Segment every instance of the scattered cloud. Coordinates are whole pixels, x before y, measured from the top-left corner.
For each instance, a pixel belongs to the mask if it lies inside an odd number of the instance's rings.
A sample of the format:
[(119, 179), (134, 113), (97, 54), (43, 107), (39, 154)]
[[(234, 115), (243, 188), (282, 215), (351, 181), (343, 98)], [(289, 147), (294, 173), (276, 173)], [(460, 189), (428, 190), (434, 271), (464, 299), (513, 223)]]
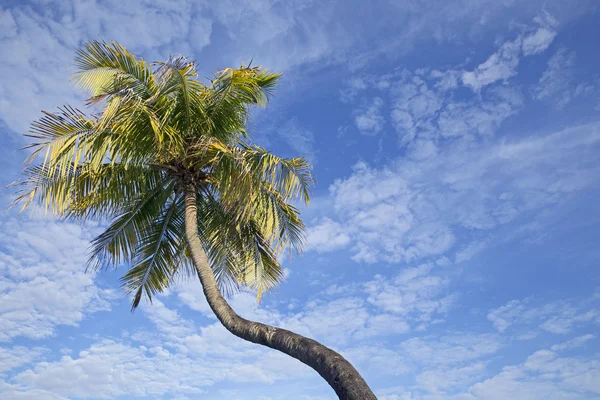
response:
[(600, 365), (595, 357), (562, 357), (550, 350), (539, 350), (534, 353), (522, 364), (504, 367), (499, 374), (474, 385), (468, 391), (476, 398), (484, 398), (492, 400), (509, 398), (518, 400), (533, 399), (531, 400), (554, 398), (584, 399), (600, 392)]
[(578, 348), (584, 346), (588, 342), (597, 338), (597, 336), (592, 334), (585, 334), (587, 335), (580, 336), (566, 342), (554, 345), (551, 348), (551, 350), (557, 352)]
[(301, 126), (297, 119), (298, 118), (292, 118), (284, 124), (278, 131), (279, 138), (288, 144), (294, 152), (294, 157), (305, 157), (310, 161), (313, 166), (317, 161), (314, 137), (313, 133), (309, 130)]
[(462, 83), (477, 92), (484, 87), (497, 81), (506, 81), (517, 74), (516, 69), (519, 63), (519, 57), (521, 53), (523, 40), (521, 37), (516, 40), (507, 42), (503, 44), (497, 52), (493, 54), (484, 62), (478, 66), (472, 71), (465, 71), (462, 76)]
[(0, 347), (0, 377), (10, 371), (19, 367), (28, 365), (40, 357), (40, 356), (48, 351), (48, 349), (41, 347), (12, 346), (14, 347)]
[[(548, 24), (544, 24), (547, 26), (543, 26), (531, 33), (521, 35), (512, 41), (508, 41), (501, 45), (499, 50), (493, 54), (484, 62), (471, 71), (465, 71), (462, 75), (462, 83), (478, 93), (484, 87), (498, 81), (506, 81), (517, 74), (517, 67), (519, 63), (521, 55), (525, 56), (529, 56), (540, 53), (547, 49), (558, 33)], [(547, 19), (555, 19), (551, 16), (546, 14)]]
[(367, 135), (376, 135), (383, 129), (384, 123), (384, 118), (382, 114), (383, 100), (379, 97), (374, 97), (371, 101), (355, 111), (355, 115), (354, 122), (360, 133)]
[(133, 346), (107, 339), (101, 341), (82, 351), (74, 358), (64, 355), (59, 361), (39, 363), (34, 367), (18, 374), (11, 381), (23, 389), (35, 388), (68, 397), (87, 398), (113, 398), (125, 395), (140, 397), (145, 396), (161, 396), (167, 393), (185, 393), (197, 395), (203, 391), (198, 387), (211, 384), (217, 380), (223, 379), (230, 366), (201, 363), (180, 354), (174, 354), (162, 347)]
[(546, 101), (553, 103), (557, 109), (562, 109), (578, 97), (588, 95), (595, 92), (596, 88), (595, 84), (589, 83), (577, 83), (575, 76), (575, 65), (576, 57), (575, 52), (561, 48), (550, 58), (546, 69), (540, 78), (538, 83), (531, 88), (531, 93), (535, 99)]
[(402, 342), (399, 347), (415, 361), (424, 366), (448, 366), (459, 365), (467, 361), (478, 360), (484, 357), (494, 354), (503, 347), (502, 341), (498, 336), (490, 334), (459, 334), (439, 337), (435, 336), (429, 336), (413, 338)]
[(367, 301), (372, 304), (388, 312), (405, 316), (409, 316), (420, 322), (429, 322), (446, 314), (456, 299), (456, 294), (447, 294), (448, 280), (433, 274), (431, 265), (423, 265), (418, 267), (405, 269), (392, 279), (387, 279), (382, 276), (376, 276), (374, 280), (369, 282), (365, 286), (365, 291), (368, 295)]
[(94, 275), (85, 273), (85, 269), (90, 232), (70, 223), (59, 223), (51, 220), (19, 221), (12, 218), (1, 222), (0, 237), (3, 247), (0, 252), (0, 324), (3, 328), (0, 334), (0, 341), (9, 341), (13, 338), (21, 336), (33, 339), (41, 339), (52, 335), (58, 326), (65, 325), (75, 326), (87, 315), (97, 311), (110, 309), (110, 300), (113, 296), (111, 291), (104, 290), (94, 285)]
[(576, 305), (569, 301), (558, 301), (549, 303), (542, 305), (536, 305), (533, 299), (529, 298), (522, 300), (512, 300), (503, 306), (490, 310), (487, 317), (497, 331), (504, 332), (511, 327), (517, 329), (524, 326), (529, 329), (533, 328), (556, 334), (563, 335), (569, 333), (578, 325), (591, 323), (600, 324), (600, 314), (590, 305), (594, 304), (594, 299), (589, 299), (582, 304)]
[(340, 224), (326, 217), (324, 217), (315, 225), (309, 228), (306, 233), (307, 241), (306, 250), (313, 250), (322, 253), (346, 247), (350, 242), (350, 236), (344, 232), (344, 227)]
[[(539, 212), (568, 199), (569, 194), (596, 185), (597, 168), (592, 160), (598, 159), (595, 149), (600, 143), (600, 124), (592, 123), (547, 134), (491, 144), (461, 142), (440, 150), (435, 158), (418, 161), (403, 159), (377, 170), (362, 162), (356, 163), (349, 178), (337, 180), (329, 189), (336, 218), (319, 221), (311, 228), (311, 232), (330, 231), (332, 226), (345, 228), (343, 233), (351, 238), (349, 246), (355, 261), (370, 263), (382, 262), (395, 263), (416, 260), (448, 254), (462, 238), (457, 233), (462, 227), (481, 233), (473, 238), (481, 247), (485, 241), (485, 232), (509, 223), (518, 224), (519, 216)], [(328, 249), (325, 245), (318, 248), (322, 253)], [(462, 249), (468, 248), (470, 242), (463, 243)]]
[[(517, 75), (520, 58), (543, 52), (556, 36), (556, 21), (547, 13), (535, 19), (538, 28), (524, 27), (524, 31), (513, 40), (506, 41), (484, 62), (472, 70), (465, 70), (462, 66), (444, 70), (425, 68), (410, 71), (404, 68), (398, 68), (391, 73), (379, 75), (358, 75), (348, 79), (344, 88), (340, 93), (340, 101), (354, 105), (359, 94), (368, 95), (374, 91), (378, 94), (372, 104), (358, 103), (353, 112), (355, 123), (361, 133), (375, 134), (383, 128), (385, 121), (381, 113), (384, 95), (389, 97), (390, 109), (389, 120), (400, 136), (400, 146), (406, 146), (409, 157), (420, 160), (436, 155), (442, 141), (455, 138), (490, 136), (496, 132), (504, 121), (515, 115), (523, 108), (524, 99), (518, 87), (508, 86), (507, 81)], [(473, 89), (471, 95), (466, 94), (463, 87)]]

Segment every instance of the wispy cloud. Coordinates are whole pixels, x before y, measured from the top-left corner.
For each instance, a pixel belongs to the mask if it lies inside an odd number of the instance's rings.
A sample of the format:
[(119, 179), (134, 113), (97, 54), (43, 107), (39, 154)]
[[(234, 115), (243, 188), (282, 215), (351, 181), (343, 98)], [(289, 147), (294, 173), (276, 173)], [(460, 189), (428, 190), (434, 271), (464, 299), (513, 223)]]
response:
[(513, 300), (504, 305), (489, 311), (487, 318), (499, 332), (504, 332), (510, 329), (526, 330), (531, 333), (528, 337), (533, 337), (542, 330), (551, 333), (563, 335), (569, 333), (578, 325), (593, 324), (600, 324), (600, 315), (595, 308), (596, 302), (593, 297), (581, 304), (566, 300), (553, 302), (541, 305), (536, 305), (533, 299)]
[[(490, 144), (459, 142), (438, 152), (436, 157), (423, 160), (401, 160), (381, 169), (373, 168), (364, 163), (357, 164), (349, 177), (335, 182), (330, 189), (336, 220), (324, 220), (308, 230), (312, 234), (327, 232), (333, 226), (343, 226), (345, 231), (334, 234), (349, 236), (351, 240), (339, 241), (336, 249), (346, 245), (352, 249), (354, 260), (369, 263), (381, 261), (396, 263), (443, 255), (454, 249), (456, 242), (464, 240), (458, 233), (462, 227), (481, 232), (478, 243), (486, 237), (485, 232), (508, 223), (518, 225), (519, 217), (525, 213), (539, 212), (568, 198), (568, 194), (597, 185), (596, 149), (600, 142), (600, 125), (593, 123), (555, 132), (542, 136), (527, 137), (511, 142), (507, 141)], [(309, 237), (312, 249), (327, 250), (330, 236)]]
[(557, 109), (562, 109), (570, 103), (577, 97), (591, 94), (597, 91), (595, 83), (589, 83), (577, 82), (575, 75), (575, 68), (576, 57), (575, 52), (561, 48), (552, 56), (548, 62), (548, 66), (540, 78), (538, 83), (530, 88), (534, 99), (546, 101), (554, 104)]

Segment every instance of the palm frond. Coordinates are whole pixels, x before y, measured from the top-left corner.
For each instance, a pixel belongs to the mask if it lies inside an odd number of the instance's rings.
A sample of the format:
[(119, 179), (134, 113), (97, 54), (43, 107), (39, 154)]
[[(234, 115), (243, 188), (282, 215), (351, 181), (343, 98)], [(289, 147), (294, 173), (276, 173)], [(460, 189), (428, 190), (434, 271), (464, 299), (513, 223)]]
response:
[(310, 199), (310, 192), (313, 181), (309, 166), (305, 159), (299, 158), (286, 159), (278, 157), (259, 147), (247, 145), (243, 143), (237, 146), (227, 145), (214, 140), (200, 151), (200, 156), (208, 156), (210, 160), (210, 181), (219, 191), (221, 200), (229, 207), (244, 206), (245, 213), (254, 213), (253, 200), (260, 190), (259, 186), (265, 182), (270, 184), (272, 188), (280, 193), (284, 201), (291, 201), (300, 198), (308, 203)]
[(283, 272), (268, 238), (270, 232), (263, 230), (264, 226), (252, 216), (242, 219), (237, 214), (235, 209), (228, 208), (211, 192), (206, 193), (199, 199), (198, 212), (198, 221), (201, 238), (217, 279), (223, 291), (230, 293), (238, 289), (242, 285), (258, 290), (259, 298), (264, 292), (277, 284), (283, 277)]
[(136, 255), (129, 270), (121, 279), (121, 283), (128, 292), (134, 293), (132, 304), (132, 311), (137, 308), (144, 294), (151, 301), (153, 296), (167, 288), (177, 272), (189, 263), (184, 251), (186, 243), (184, 232), (184, 203), (181, 196), (171, 199), (159, 217), (153, 222), (147, 236), (142, 237), (136, 251)]
[(310, 201), (311, 188), (314, 182), (310, 169), (310, 165), (305, 158), (280, 158), (258, 146), (252, 146), (242, 143), (241, 148), (243, 149), (244, 157), (252, 174), (273, 185), (275, 190), (281, 193), (281, 194), (286, 201), (298, 198), (302, 199), (308, 205)]
[(123, 46), (115, 42), (109, 42), (92, 41), (85, 44), (83, 48), (78, 50), (75, 59), (75, 65), (78, 71), (74, 76), (77, 86), (89, 91), (91, 95), (90, 103), (95, 103), (106, 98), (125, 91), (129, 91), (144, 99), (149, 98), (155, 90), (152, 73), (147, 63), (143, 60), (137, 58)]
[(211, 122), (211, 129), (207, 134), (227, 143), (234, 140), (240, 135), (246, 137), (245, 127), (249, 113), (249, 107), (254, 105), (265, 106), (281, 74), (273, 73), (259, 67), (234, 69), (230, 68), (217, 72), (205, 99), (206, 114)]
[(165, 181), (150, 190), (137, 194), (136, 199), (124, 207), (121, 214), (114, 219), (102, 234), (95, 238), (91, 244), (88, 267), (95, 269), (107, 268), (111, 266), (117, 267), (123, 263), (129, 263), (133, 261), (144, 238), (150, 235), (157, 219), (163, 211), (173, 190), (175, 183), (171, 181)]

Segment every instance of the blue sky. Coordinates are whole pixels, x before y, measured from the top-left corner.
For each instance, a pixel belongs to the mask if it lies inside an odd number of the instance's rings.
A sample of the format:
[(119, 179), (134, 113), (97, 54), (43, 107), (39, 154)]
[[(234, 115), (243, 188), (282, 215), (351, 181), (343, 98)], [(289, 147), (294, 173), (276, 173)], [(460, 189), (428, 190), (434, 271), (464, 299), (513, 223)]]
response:
[[(202, 76), (249, 59), (286, 74), (270, 107), (254, 112), (249, 130), (256, 142), (284, 156), (306, 155), (312, 162), (317, 183), (312, 204), (302, 212), (308, 228), (307, 252), (284, 263), (288, 279), (257, 306), (251, 293), (240, 293), (230, 300), (241, 315), (282, 326), (315, 338), (343, 353), (359, 370), (382, 400), (444, 399), (600, 399), (600, 275), (598, 268), (600, 153), (600, 11), (594, 1), (528, 0), (284, 1), (196, 1), (4, 0), (0, 5), (0, 161), (2, 186), (16, 179), (25, 154), (16, 150), (27, 142), (21, 135), (41, 112), (66, 103), (80, 105), (83, 97), (69, 82), (75, 48), (92, 39), (116, 40), (147, 60), (163, 60), (173, 53), (196, 59)], [(0, 215), (0, 397), (6, 399), (334, 399), (333, 391), (311, 370), (293, 359), (234, 338), (212, 316), (196, 282), (181, 282), (133, 314), (117, 283), (122, 270), (96, 274), (84, 272), (88, 241), (103, 229), (98, 225), (78, 226), (44, 217), (7, 211)], [(2, 191), (4, 209), (11, 193)]]

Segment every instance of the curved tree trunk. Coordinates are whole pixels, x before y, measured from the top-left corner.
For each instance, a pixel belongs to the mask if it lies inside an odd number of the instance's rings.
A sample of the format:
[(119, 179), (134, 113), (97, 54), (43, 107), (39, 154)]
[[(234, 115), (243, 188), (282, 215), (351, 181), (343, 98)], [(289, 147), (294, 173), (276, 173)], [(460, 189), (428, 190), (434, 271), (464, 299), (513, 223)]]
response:
[(195, 188), (187, 187), (185, 195), (186, 212), (185, 217), (186, 235), (192, 257), (200, 279), (204, 293), (209, 305), (221, 323), (234, 335), (248, 341), (275, 349), (297, 359), (317, 371), (329, 384), (341, 400), (376, 400), (375, 396), (367, 384), (354, 367), (345, 359), (341, 355), (316, 341), (287, 330), (248, 320), (241, 317), (234, 311), (222, 296), (199, 237), (197, 227), (197, 196)]

